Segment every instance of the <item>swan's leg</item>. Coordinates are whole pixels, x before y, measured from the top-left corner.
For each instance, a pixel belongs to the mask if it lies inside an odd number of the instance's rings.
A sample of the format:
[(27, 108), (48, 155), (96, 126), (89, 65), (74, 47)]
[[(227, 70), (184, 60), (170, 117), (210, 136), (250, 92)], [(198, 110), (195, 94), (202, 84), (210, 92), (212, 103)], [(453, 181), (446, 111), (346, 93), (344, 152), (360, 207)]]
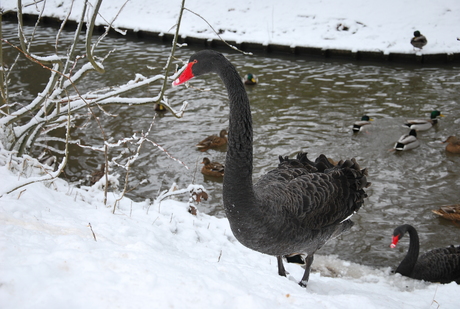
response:
[(299, 285), (303, 287), (307, 287), (307, 285), (309, 278), (311, 267), (314, 258), (314, 254), (310, 254), (306, 257), (305, 262), (305, 271), (301, 281), (300, 280)]
[(278, 274), (281, 276), (285, 276), (286, 278), (286, 274), (287, 274), (283, 264), (282, 257), (283, 256), (277, 256), (278, 270)]

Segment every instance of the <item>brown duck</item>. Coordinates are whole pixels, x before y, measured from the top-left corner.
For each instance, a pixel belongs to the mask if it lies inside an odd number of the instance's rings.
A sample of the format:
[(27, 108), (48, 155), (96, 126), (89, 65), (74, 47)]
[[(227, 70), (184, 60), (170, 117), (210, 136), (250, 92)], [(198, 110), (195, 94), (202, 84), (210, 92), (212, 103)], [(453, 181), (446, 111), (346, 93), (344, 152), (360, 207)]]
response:
[(201, 170), (201, 173), (208, 176), (217, 177), (223, 177), (224, 175), (224, 165), (220, 163), (216, 162), (211, 162), (209, 158), (205, 157), (202, 162), (204, 165)]
[(432, 210), (432, 212), (446, 219), (454, 221), (460, 221), (460, 204), (456, 204), (454, 205), (448, 205), (442, 206), (438, 209), (436, 210)]
[(196, 144), (196, 147), (200, 149), (201, 150), (205, 150), (213, 148), (217, 148), (227, 144), (227, 137), (228, 133), (224, 128), (222, 131), (221, 129), (219, 136), (215, 135), (208, 136), (208, 137)]
[(448, 143), (446, 146), (446, 151), (451, 153), (460, 154), (460, 141), (457, 137), (453, 136), (449, 136), (446, 141), (442, 142), (444, 143)]

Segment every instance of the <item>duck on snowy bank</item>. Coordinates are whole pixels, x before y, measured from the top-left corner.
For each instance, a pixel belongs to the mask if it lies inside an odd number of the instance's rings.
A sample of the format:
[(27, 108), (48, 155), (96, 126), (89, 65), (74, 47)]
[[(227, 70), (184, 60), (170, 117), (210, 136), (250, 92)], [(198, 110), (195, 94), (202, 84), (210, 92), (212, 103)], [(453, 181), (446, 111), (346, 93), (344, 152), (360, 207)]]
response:
[(411, 39), (410, 43), (416, 48), (422, 49), (427, 43), (427, 40), (425, 36), (420, 33), (418, 30), (413, 32), (414, 37)]

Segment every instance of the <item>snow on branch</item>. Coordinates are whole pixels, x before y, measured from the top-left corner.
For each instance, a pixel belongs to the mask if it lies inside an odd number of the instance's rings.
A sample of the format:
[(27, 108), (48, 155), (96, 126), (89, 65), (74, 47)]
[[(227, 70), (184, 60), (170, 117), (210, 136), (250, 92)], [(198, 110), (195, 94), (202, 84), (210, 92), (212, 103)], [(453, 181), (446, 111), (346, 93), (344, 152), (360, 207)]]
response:
[[(18, 54), (14, 64), (20, 61), (29, 61), (39, 65), (49, 73), (48, 80), (36, 97), (26, 102), (21, 102), (22, 95), (15, 96), (8, 92), (8, 77), (2, 83), (2, 97), (4, 103), (0, 112), (0, 142), (5, 151), (9, 151), (19, 158), (24, 157), (36, 148), (45, 149), (61, 157), (58, 169), (46, 169), (46, 174), (35, 174), (28, 178), (22, 179), (16, 184), (2, 187), (0, 194), (9, 193), (28, 184), (40, 181), (51, 181), (62, 173), (68, 158), (69, 144), (76, 144), (83, 148), (104, 153), (106, 184), (109, 163), (121, 168), (126, 172), (125, 185), (120, 200), (129, 190), (128, 175), (133, 164), (138, 160), (141, 149), (145, 142), (152, 144), (169, 158), (189, 169), (184, 162), (177, 158), (161, 145), (155, 142), (149, 134), (153, 128), (155, 116), (147, 130), (115, 141), (111, 141), (97, 113), (99, 109), (105, 115), (112, 116), (106, 106), (135, 106), (161, 104), (179, 119), (183, 116), (188, 105), (186, 100), (178, 110), (171, 106), (165, 92), (171, 86), (168, 82), (175, 50), (185, 1), (183, 0), (178, 19), (176, 33), (162, 74), (146, 76), (133, 72), (134, 78), (117, 86), (105, 85), (96, 90), (81, 90), (88, 88), (88, 83), (80, 87), (89, 72), (105, 73), (104, 61), (110, 57), (113, 51), (106, 52), (104, 57), (96, 57), (97, 48), (108, 33), (119, 13), (110, 22), (99, 11), (103, 0), (85, 1), (70, 47), (64, 50), (60, 47), (62, 31), (71, 13), (64, 18), (53, 42), (55, 50), (47, 55), (38, 55), (31, 53), (35, 43), (34, 39), (47, 1), (40, 2), (44, 5), (39, 10), (39, 15), (30, 35), (26, 34), (22, 18), (22, 1), (18, 0), (18, 33), (19, 45), (15, 46), (6, 40), (2, 40), (17, 50)], [(97, 126), (104, 142), (100, 145), (82, 145), (79, 140), (72, 140), (71, 134), (81, 114), (89, 115), (88, 120)], [(93, 32), (97, 15), (102, 18), (106, 31), (97, 39), (93, 40)], [(159, 84), (160, 88), (157, 95), (144, 97), (134, 94), (153, 84)], [(2, 77), (20, 69), (18, 65), (1, 65)], [(116, 149), (129, 144), (135, 145), (136, 149), (134, 154), (126, 155), (126, 149)], [(194, 202), (204, 198), (203, 194), (194, 190)], [(85, 23), (87, 32), (83, 38), (79, 36)], [(77, 54), (83, 49), (87, 51), (85, 55)], [(120, 11), (130, 2), (126, 0)], [(62, 136), (62, 129), (65, 129), (65, 137)], [(119, 29), (114, 29), (120, 33), (125, 33)], [(112, 157), (109, 161), (109, 149)], [(108, 192), (105, 186), (105, 197)]]

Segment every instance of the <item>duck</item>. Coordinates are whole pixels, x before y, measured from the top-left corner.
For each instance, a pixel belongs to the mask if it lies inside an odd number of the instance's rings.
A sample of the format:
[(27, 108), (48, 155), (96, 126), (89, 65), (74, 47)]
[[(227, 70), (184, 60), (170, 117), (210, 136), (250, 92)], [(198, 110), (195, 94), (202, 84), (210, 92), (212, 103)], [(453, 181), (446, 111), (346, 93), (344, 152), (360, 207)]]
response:
[(418, 119), (408, 120), (407, 119), (403, 126), (410, 128), (410, 129), (414, 129), (418, 131), (422, 131), (430, 129), (433, 125), (436, 125), (438, 121), (436, 117), (444, 117), (444, 115), (439, 112), (441, 111), (435, 110), (430, 113), (430, 119)]
[(445, 150), (450, 153), (459, 154), (460, 154), (460, 140), (455, 136), (450, 136), (442, 143), (448, 143), (446, 146)]
[(400, 151), (404, 151), (416, 148), (420, 146), (420, 143), (418, 139), (417, 140), (417, 135), (416, 130), (412, 129), (411, 129), (409, 133), (410, 134), (405, 134), (401, 136), (397, 142), (395, 143), (394, 150)]
[(425, 36), (420, 33), (421, 32), (417, 30), (413, 32), (414, 37), (413, 37), (410, 42), (413, 46), (413, 47), (421, 49), (427, 44), (427, 40)]
[(359, 121), (354, 122), (352, 131), (356, 133), (361, 131), (365, 128), (363, 127), (370, 125), (373, 120), (373, 119), (366, 115), (364, 115), (360, 118), (362, 119)]
[(49, 149), (44, 149), (41, 154), (37, 157), (37, 160), (43, 165), (45, 165), (51, 167), (53, 171), (56, 167), (57, 157), (53, 155)]
[(278, 269), (278, 275), (286, 277), (284, 261), (296, 256), (295, 261), (301, 260), (306, 268), (299, 285), (303, 287), (307, 286), (314, 255), (328, 240), (334, 238), (351, 229), (353, 225), (350, 217), (361, 208), (367, 195), (365, 189), (371, 184), (367, 180), (367, 169), (362, 169), (354, 158), (339, 161), (336, 166), (332, 165), (324, 154), (319, 155), (314, 162), (307, 158), (307, 152), (300, 151), (295, 158), (279, 156), (277, 166), (253, 183), (253, 137), (252, 118), (250, 104), (244, 84), (238, 72), (231, 62), (222, 54), (212, 50), (202, 50), (192, 55), (186, 67), (172, 85), (177, 86), (186, 82), (195, 77), (210, 73), (216, 73), (223, 82), (229, 99), (229, 116), (228, 143), (225, 162), (225, 174), (223, 178), (223, 204), (226, 216), (234, 236), (241, 244), (260, 253), (276, 257)]
[(202, 162), (204, 165), (201, 170), (201, 172), (203, 175), (215, 177), (223, 177), (224, 175), (224, 165), (220, 163), (216, 162), (211, 162), (210, 158), (205, 157)]
[(91, 173), (90, 181), (90, 184), (93, 185), (101, 179), (105, 174), (105, 163), (101, 164), (101, 165), (99, 170), (96, 170)]
[(154, 106), (154, 110), (160, 112), (166, 112), (167, 110), (164, 106), (164, 105), (157, 103), (155, 103)]
[(460, 221), (460, 204), (456, 204), (454, 205), (448, 205), (442, 206), (438, 209), (436, 210), (432, 210), (433, 213), (447, 219), (454, 221)]
[(245, 85), (256, 85), (258, 82), (257, 78), (254, 74), (250, 73), (249, 73), (245, 75), (243, 79)]
[(410, 278), (432, 282), (449, 283), (454, 281), (460, 285), (460, 246), (452, 246), (444, 248), (432, 249), (419, 257), (419, 239), (417, 231), (412, 225), (404, 224), (394, 229), (392, 241), (390, 247), (395, 248), (400, 239), (408, 232), (410, 238), (409, 245), (409, 249), (406, 255), (397, 268), (395, 272)]
[(204, 151), (209, 149), (218, 148), (227, 144), (227, 137), (226, 137), (228, 134), (227, 130), (223, 129), (219, 132), (219, 136), (215, 135), (208, 136), (197, 144), (196, 145), (197, 148)]

